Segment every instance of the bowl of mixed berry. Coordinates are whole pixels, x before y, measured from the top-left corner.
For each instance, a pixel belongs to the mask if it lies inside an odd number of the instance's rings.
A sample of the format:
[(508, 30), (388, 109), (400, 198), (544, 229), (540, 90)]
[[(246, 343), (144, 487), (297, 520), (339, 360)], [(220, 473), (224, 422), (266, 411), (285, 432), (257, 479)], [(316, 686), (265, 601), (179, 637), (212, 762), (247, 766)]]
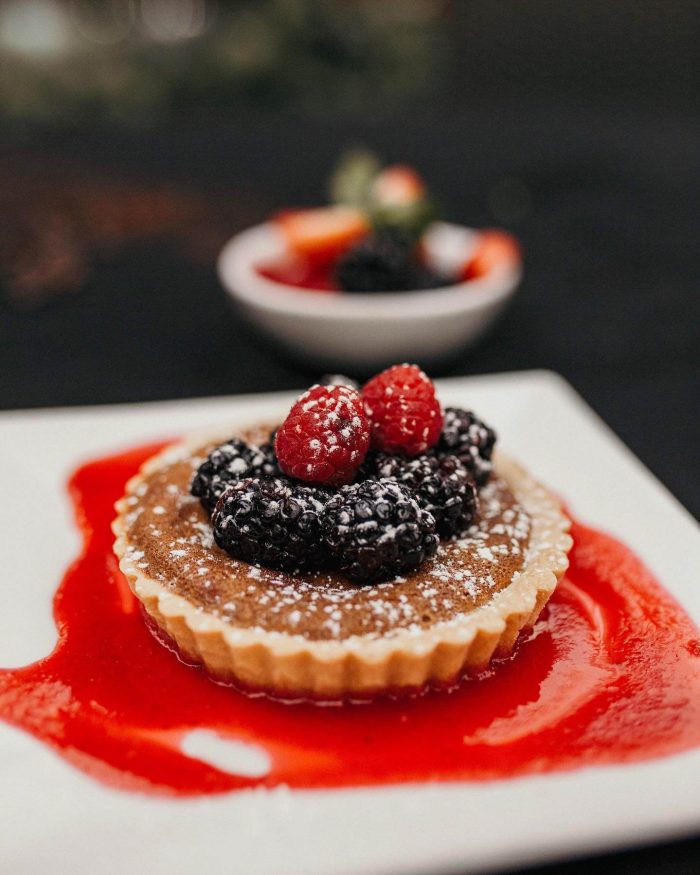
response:
[(219, 259), (219, 275), (230, 296), (251, 322), (292, 351), (327, 367), (347, 366), (363, 370), (420, 354), (423, 360), (439, 362), (474, 344), (495, 321), (515, 292), (521, 276), (521, 257), (517, 242), (506, 232), (494, 229), (477, 230), (439, 219), (435, 200), (416, 170), (406, 165), (382, 166), (368, 153), (355, 153), (341, 161), (330, 182), (331, 202), (328, 206), (280, 211), (267, 222), (240, 233), (226, 245)]

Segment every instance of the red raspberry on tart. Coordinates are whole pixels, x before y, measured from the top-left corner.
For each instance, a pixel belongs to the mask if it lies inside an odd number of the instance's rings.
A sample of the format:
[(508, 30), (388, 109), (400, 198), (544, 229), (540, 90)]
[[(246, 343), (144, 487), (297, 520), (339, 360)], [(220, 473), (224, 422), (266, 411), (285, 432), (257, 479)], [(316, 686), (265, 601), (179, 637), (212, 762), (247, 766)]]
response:
[(440, 437), (443, 421), (443, 413), (432, 382), (422, 370), (415, 365), (401, 364), (389, 368), (373, 378), (363, 387), (362, 394), (367, 412), (372, 424), (372, 448), (386, 452), (414, 456), (424, 453), (435, 445)]
[(301, 396), (292, 408), (276, 435), (275, 450), (280, 469), (287, 475), (306, 482), (334, 486), (350, 483), (364, 459), (370, 442), (370, 428), (361, 397), (355, 389), (344, 385), (321, 386), (317, 384)]

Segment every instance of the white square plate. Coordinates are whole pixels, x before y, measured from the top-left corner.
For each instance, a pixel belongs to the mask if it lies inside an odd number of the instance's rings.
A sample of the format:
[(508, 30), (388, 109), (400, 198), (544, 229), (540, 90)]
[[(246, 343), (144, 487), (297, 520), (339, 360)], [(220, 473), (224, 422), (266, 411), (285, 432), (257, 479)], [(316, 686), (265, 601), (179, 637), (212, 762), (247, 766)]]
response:
[[(331, 791), (254, 790), (192, 800), (159, 799), (111, 790), (83, 775), (28, 735), (0, 723), (0, 764), (3, 792), (0, 807), (0, 870), (10, 873), (163, 873), (216, 872), (286, 875), (447, 872), (530, 863), (700, 830), (700, 750), (642, 764), (597, 768), (483, 784), (432, 784)], [(48, 653), (57, 637), (51, 615), (52, 596), (62, 571), (79, 547), (65, 493), (65, 477), (81, 460), (126, 446), (211, 425), (279, 414), (290, 402), (291, 395), (270, 395), (65, 410), (15, 412), (0, 414), (0, 506), (4, 570), (0, 593), (0, 667), (23, 665)], [(697, 524), (559, 377), (542, 371), (517, 374), (446, 380), (439, 387), (444, 402), (471, 406), (498, 428), (502, 446), (563, 495), (579, 518), (613, 533), (634, 549), (700, 624), (700, 539)]]

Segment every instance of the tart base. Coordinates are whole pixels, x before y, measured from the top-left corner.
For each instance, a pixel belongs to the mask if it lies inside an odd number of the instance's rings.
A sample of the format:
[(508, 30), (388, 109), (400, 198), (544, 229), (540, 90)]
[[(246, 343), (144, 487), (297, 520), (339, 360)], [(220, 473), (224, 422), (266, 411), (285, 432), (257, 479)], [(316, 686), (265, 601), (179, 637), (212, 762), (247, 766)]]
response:
[[(149, 576), (129, 558), (126, 517), (129, 508), (125, 497), (115, 506), (118, 514), (112, 526), (116, 537), (114, 548), (121, 569), (163, 643), (177, 651), (186, 662), (202, 665), (216, 681), (232, 684), (249, 692), (262, 692), (287, 700), (305, 699), (327, 701), (371, 698), (381, 694), (415, 693), (431, 686), (447, 687), (455, 685), (464, 675), (485, 670), (492, 658), (510, 655), (521, 631), (534, 625), (568, 565), (567, 554), (572, 542), (568, 534), (569, 522), (556, 498), (517, 463), (499, 454), (495, 464), (495, 473), (504, 480), (531, 519), (531, 531), (525, 564), (506, 587), (477, 609), (418, 631), (398, 630), (383, 636), (357, 635), (338, 640), (310, 640), (302, 635), (233, 626), (170, 590), (166, 584)], [(127, 495), (136, 492), (144, 476), (162, 466), (183, 449), (181, 445), (155, 456), (127, 486)]]

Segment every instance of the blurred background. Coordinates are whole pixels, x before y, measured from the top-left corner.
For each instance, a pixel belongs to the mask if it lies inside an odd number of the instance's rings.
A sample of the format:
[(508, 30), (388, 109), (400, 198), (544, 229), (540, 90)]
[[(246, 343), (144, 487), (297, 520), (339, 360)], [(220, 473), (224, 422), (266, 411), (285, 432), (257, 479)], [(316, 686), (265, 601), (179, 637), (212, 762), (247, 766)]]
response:
[(700, 263), (697, 241), (700, 215), (700, 8), (695, 0), (557, 2), (553, 0), (263, 0), (244, 2), (217, 0), (6, 0), (0, 3), (0, 406), (7, 408), (117, 402), (304, 387), (315, 375), (251, 332), (229, 305), (215, 273), (216, 254), (231, 235), (286, 205), (312, 205), (325, 201), (327, 176), (345, 146), (364, 143), (388, 162), (414, 163), (441, 201), (445, 217), (471, 225), (506, 227), (522, 241), (526, 276), (511, 308), (483, 343), (453, 360), (444, 373), (467, 374), (545, 367), (561, 372), (693, 512), (700, 511), (700, 485), (696, 449), (698, 442)]

